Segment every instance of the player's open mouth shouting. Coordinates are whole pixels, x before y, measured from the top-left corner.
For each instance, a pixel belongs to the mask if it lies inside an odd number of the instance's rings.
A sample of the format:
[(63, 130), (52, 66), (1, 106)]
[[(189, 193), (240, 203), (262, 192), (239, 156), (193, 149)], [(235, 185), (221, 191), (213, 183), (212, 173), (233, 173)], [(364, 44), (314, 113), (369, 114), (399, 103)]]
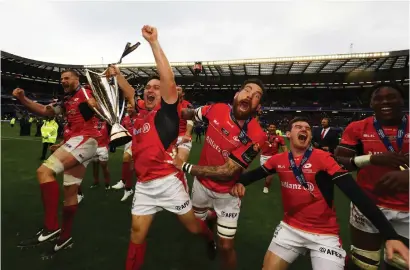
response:
[(147, 97), (148, 104), (149, 103), (153, 103), (154, 102), (156, 98), (154, 94), (149, 94)]
[(239, 104), (238, 109), (245, 113), (249, 111), (250, 107), (250, 103), (249, 100), (245, 99), (247, 100), (243, 100), (239, 102)]
[(308, 136), (306, 131), (302, 131), (298, 133), (298, 139), (300, 143), (305, 144), (307, 140)]

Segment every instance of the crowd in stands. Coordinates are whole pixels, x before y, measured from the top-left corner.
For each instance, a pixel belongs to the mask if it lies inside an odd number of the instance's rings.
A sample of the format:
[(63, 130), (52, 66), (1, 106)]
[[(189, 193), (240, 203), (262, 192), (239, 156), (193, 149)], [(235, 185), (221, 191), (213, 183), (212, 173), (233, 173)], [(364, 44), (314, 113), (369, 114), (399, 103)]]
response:
[[(304, 116), (309, 118), (313, 126), (319, 126), (321, 118), (326, 117), (330, 118), (332, 122), (332, 126), (339, 127), (344, 127), (352, 121), (361, 119), (369, 115), (369, 113), (361, 112), (333, 112), (328, 110), (341, 110), (347, 108), (351, 109), (364, 108), (369, 108), (369, 95), (371, 88), (360, 89), (356, 88), (334, 89), (326, 89), (318, 88), (312, 89), (309, 88), (305, 89), (277, 89), (268, 91), (263, 98), (263, 103), (264, 110), (260, 118), (261, 124), (274, 123), (282, 130), (286, 127), (289, 120), (296, 116)], [(2, 80), (1, 91), (2, 100), (1, 107), (1, 119), (10, 119), (17, 116), (17, 119), (29, 114), (11, 95), (12, 90), (16, 87), (20, 87), (28, 90), (26, 94), (30, 98), (42, 104), (48, 104), (63, 94), (60, 84), (52, 84), (44, 82), (35, 82), (18, 79), (7, 79)], [(213, 102), (221, 102), (230, 103), (236, 91), (228, 90), (208, 90), (204, 89), (187, 90), (185, 98), (191, 102), (195, 107)], [(317, 111), (296, 110), (290, 111), (282, 110), (279, 108), (299, 108), (305, 107), (321, 109)], [(273, 106), (276, 110), (271, 110)], [(62, 122), (61, 119), (56, 122)], [(408, 101), (408, 97), (404, 99)]]

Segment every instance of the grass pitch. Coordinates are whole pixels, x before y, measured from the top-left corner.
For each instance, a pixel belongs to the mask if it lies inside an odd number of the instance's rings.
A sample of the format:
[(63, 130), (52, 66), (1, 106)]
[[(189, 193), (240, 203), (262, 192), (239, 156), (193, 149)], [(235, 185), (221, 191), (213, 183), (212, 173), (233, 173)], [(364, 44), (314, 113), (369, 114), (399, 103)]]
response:
[[(20, 240), (32, 236), (42, 226), (43, 212), (40, 195), (40, 191), (35, 172), (41, 163), (40, 158), (42, 145), (39, 137), (19, 137), (19, 125), (11, 128), (8, 123), (2, 123), (1, 151), (2, 227), (1, 244), (2, 258), (1, 267), (6, 270), (121, 270), (125, 268), (125, 261), (129, 240), (131, 198), (125, 203), (120, 202), (123, 191), (105, 191), (102, 184), (99, 189), (88, 189), (93, 182), (91, 164), (82, 185), (85, 197), (80, 206), (74, 221), (73, 232), (74, 245), (72, 249), (63, 251), (51, 261), (42, 261), (40, 255), (44, 247), (21, 251), (16, 246)], [(238, 269), (247, 270), (261, 269), (263, 258), (272, 238), (274, 229), (282, 218), (281, 196), (278, 181), (274, 181), (269, 194), (262, 194), (263, 180), (248, 187), (243, 203), (235, 242), (238, 258)], [(201, 238), (188, 234), (173, 214), (163, 211), (156, 215), (155, 220), (147, 238), (147, 250), (144, 270), (198, 270), (219, 269), (218, 259), (214, 262), (208, 261), (204, 244)], [(345, 250), (350, 246), (348, 229), (349, 201), (336, 188), (335, 199), (343, 243)], [(109, 166), (111, 174), (111, 184), (116, 183), (121, 176), (122, 149), (117, 149), (116, 153), (110, 154)], [(298, 270), (311, 269), (310, 256), (301, 256), (289, 269)], [(195, 164), (198, 160), (202, 145), (194, 142), (189, 161)], [(258, 166), (259, 158), (252, 164), (252, 168)], [(60, 185), (63, 178), (58, 177)], [(193, 179), (189, 176), (189, 185)], [(60, 195), (62, 207), (62, 189)]]

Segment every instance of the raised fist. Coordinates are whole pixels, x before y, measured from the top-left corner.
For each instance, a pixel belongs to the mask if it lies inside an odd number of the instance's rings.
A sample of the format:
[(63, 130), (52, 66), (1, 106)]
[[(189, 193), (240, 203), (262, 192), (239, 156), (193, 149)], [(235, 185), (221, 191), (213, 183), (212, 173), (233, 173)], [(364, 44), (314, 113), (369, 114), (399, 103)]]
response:
[(157, 41), (158, 36), (157, 29), (154, 27), (146, 25), (144, 25), (142, 29), (142, 34), (145, 39), (150, 43)]
[(111, 77), (116, 76), (120, 74), (120, 72), (119, 68), (115, 65), (110, 65), (106, 71), (105, 73), (106, 77)]
[(13, 90), (12, 94), (16, 99), (20, 99), (24, 97), (25, 95), (25, 94), (24, 90), (20, 88), (17, 88)]

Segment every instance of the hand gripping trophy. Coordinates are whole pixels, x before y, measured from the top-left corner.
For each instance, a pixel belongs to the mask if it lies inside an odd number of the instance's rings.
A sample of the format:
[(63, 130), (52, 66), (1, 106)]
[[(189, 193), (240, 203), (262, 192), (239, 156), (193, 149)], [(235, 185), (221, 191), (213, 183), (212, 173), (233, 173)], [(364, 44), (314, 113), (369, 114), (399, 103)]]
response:
[[(105, 71), (102, 73), (97, 73), (87, 68), (85, 71), (87, 79), (99, 108), (94, 108), (95, 113), (107, 122), (112, 127), (110, 137), (110, 142), (112, 145), (117, 147), (128, 143), (132, 138), (128, 131), (120, 124), (121, 118), (122, 118), (125, 106), (125, 99), (122, 100), (122, 107), (120, 112), (120, 99), (118, 85), (116, 77), (107, 75), (109, 73)], [(138, 42), (131, 46), (131, 42), (127, 44), (118, 63), (116, 64), (120, 64), (125, 56), (129, 54), (137, 48), (141, 44)], [(84, 88), (82, 90), (88, 100), (89, 98)]]

